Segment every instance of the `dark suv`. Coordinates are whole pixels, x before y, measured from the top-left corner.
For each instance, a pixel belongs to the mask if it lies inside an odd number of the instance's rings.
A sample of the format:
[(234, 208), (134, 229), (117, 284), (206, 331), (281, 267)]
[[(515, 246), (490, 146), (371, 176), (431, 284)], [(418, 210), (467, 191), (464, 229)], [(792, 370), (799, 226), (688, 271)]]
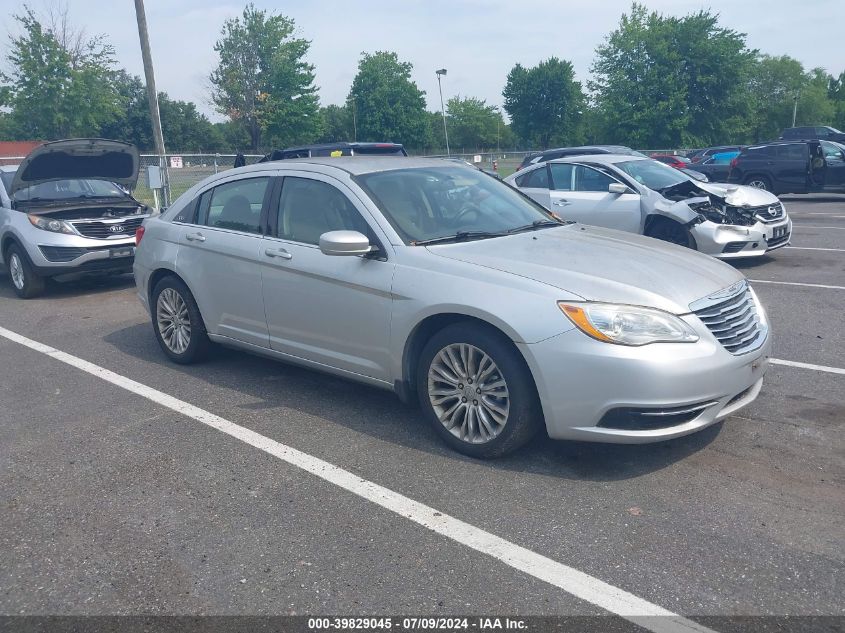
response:
[(784, 130), (780, 138), (783, 140), (808, 140), (815, 139), (832, 141), (840, 143), (845, 143), (845, 132), (840, 131), (835, 128), (827, 126), (805, 126), (801, 127), (795, 127)]
[(728, 181), (765, 189), (776, 194), (793, 193), (830, 192), (845, 193), (845, 145), (825, 140), (793, 141), (782, 140), (743, 148), (738, 156), (732, 160)]
[(335, 142), (294, 147), (278, 150), (273, 150), (257, 162), (263, 162), (290, 159), (318, 157), (331, 157), (365, 155), (370, 156), (376, 155), (383, 156), (408, 156), (403, 145), (395, 143), (367, 142)]
[(643, 157), (643, 154), (625, 146), (609, 145), (597, 145), (593, 146), (587, 146), (567, 147), (551, 149), (536, 153), (527, 155), (517, 169), (517, 171), (531, 165), (563, 157), (583, 155), (608, 154), (614, 154), (631, 155)]

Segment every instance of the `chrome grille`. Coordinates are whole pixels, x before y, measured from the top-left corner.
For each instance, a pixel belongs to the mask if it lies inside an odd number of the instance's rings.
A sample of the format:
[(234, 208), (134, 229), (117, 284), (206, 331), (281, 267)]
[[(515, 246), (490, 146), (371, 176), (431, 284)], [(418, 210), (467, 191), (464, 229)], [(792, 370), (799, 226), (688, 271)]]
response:
[(754, 217), (761, 222), (766, 223), (771, 223), (781, 221), (785, 216), (785, 210), (782, 204), (776, 202), (776, 204), (758, 207), (753, 207), (748, 209), (754, 213)]
[(767, 329), (761, 321), (756, 300), (744, 281), (732, 294), (724, 298), (720, 297), (712, 301), (704, 300), (694, 303), (691, 308), (703, 302), (708, 303), (703, 307), (692, 309), (694, 313), (705, 325), (726, 350), (734, 354), (741, 354), (757, 348), (765, 341)]
[(135, 231), (142, 223), (147, 216), (136, 216), (131, 218), (115, 221), (95, 221), (91, 220), (81, 221), (72, 221), (71, 223), (76, 230), (83, 236), (96, 239), (123, 238), (134, 236)]

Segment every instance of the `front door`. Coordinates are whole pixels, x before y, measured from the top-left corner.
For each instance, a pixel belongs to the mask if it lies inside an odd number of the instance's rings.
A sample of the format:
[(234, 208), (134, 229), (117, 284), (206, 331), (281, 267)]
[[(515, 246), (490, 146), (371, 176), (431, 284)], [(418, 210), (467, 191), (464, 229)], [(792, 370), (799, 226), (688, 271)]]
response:
[[(390, 320), (392, 307), (391, 288), (394, 265), (384, 248), (387, 243), (374, 221), (364, 220), (370, 214), (349, 188), (331, 177), (305, 172), (288, 172), (284, 176), (280, 198), (270, 211), (272, 234), (264, 240), (261, 255), (263, 262), (263, 291), (271, 348), (289, 355), (380, 380), (389, 380), (391, 360), (389, 349)], [(379, 256), (327, 256), (318, 247), (320, 234), (333, 230), (356, 230), (370, 237), (371, 243), (380, 245)]]
[(609, 192), (609, 185), (619, 181), (592, 167), (573, 163), (551, 163), (551, 209), (564, 219), (583, 223), (636, 233), (642, 232), (642, 220), (640, 195), (636, 193), (617, 194)]
[(268, 347), (268, 335), (263, 302), (260, 266), (260, 258), (263, 239), (261, 232), (263, 210), (269, 200), (273, 179), (269, 173), (251, 178), (243, 178), (220, 184), (200, 194), (194, 217), (188, 219), (180, 232), (180, 246), (177, 260), (180, 272), (194, 293), (208, 332), (264, 347)]
[(825, 163), (824, 179), (823, 186), (825, 191), (837, 192), (841, 192), (845, 191), (845, 150), (839, 145), (826, 141), (821, 141), (820, 143)]

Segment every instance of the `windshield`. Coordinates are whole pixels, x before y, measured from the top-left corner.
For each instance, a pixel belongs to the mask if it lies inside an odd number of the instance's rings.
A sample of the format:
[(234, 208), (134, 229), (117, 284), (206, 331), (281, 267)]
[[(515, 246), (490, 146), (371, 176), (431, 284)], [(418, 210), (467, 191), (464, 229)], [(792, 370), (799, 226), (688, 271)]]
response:
[(360, 175), (356, 179), (375, 201), (387, 219), (406, 243), (419, 242), (467, 233), (504, 233), (536, 224), (555, 223), (553, 216), (541, 206), (497, 179), (480, 171), (456, 166), (402, 169)]
[(658, 191), (691, 179), (678, 170), (668, 166), (655, 160), (633, 160), (624, 162), (616, 163), (616, 167), (630, 176), (639, 183), (652, 190)]
[(127, 193), (114, 183), (99, 180), (85, 179), (66, 179), (40, 183), (17, 191), (12, 198), (16, 201), (39, 200), (60, 200), (76, 198), (124, 197)]

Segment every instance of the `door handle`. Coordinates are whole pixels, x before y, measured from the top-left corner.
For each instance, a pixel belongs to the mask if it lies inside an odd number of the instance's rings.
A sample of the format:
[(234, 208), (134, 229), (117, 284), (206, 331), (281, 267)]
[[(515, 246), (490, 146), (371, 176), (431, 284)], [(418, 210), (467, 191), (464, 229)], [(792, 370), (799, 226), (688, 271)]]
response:
[(553, 203), (554, 206), (562, 206), (560, 207), (571, 205), (572, 203), (566, 200), (562, 199), (561, 199), (554, 202)]
[(204, 242), (206, 239), (206, 237), (200, 233), (189, 233), (185, 236), (188, 241), (193, 241)]
[(285, 260), (291, 260), (293, 255), (284, 249), (276, 249), (268, 248), (264, 250), (266, 256), (274, 258), (278, 257)]

